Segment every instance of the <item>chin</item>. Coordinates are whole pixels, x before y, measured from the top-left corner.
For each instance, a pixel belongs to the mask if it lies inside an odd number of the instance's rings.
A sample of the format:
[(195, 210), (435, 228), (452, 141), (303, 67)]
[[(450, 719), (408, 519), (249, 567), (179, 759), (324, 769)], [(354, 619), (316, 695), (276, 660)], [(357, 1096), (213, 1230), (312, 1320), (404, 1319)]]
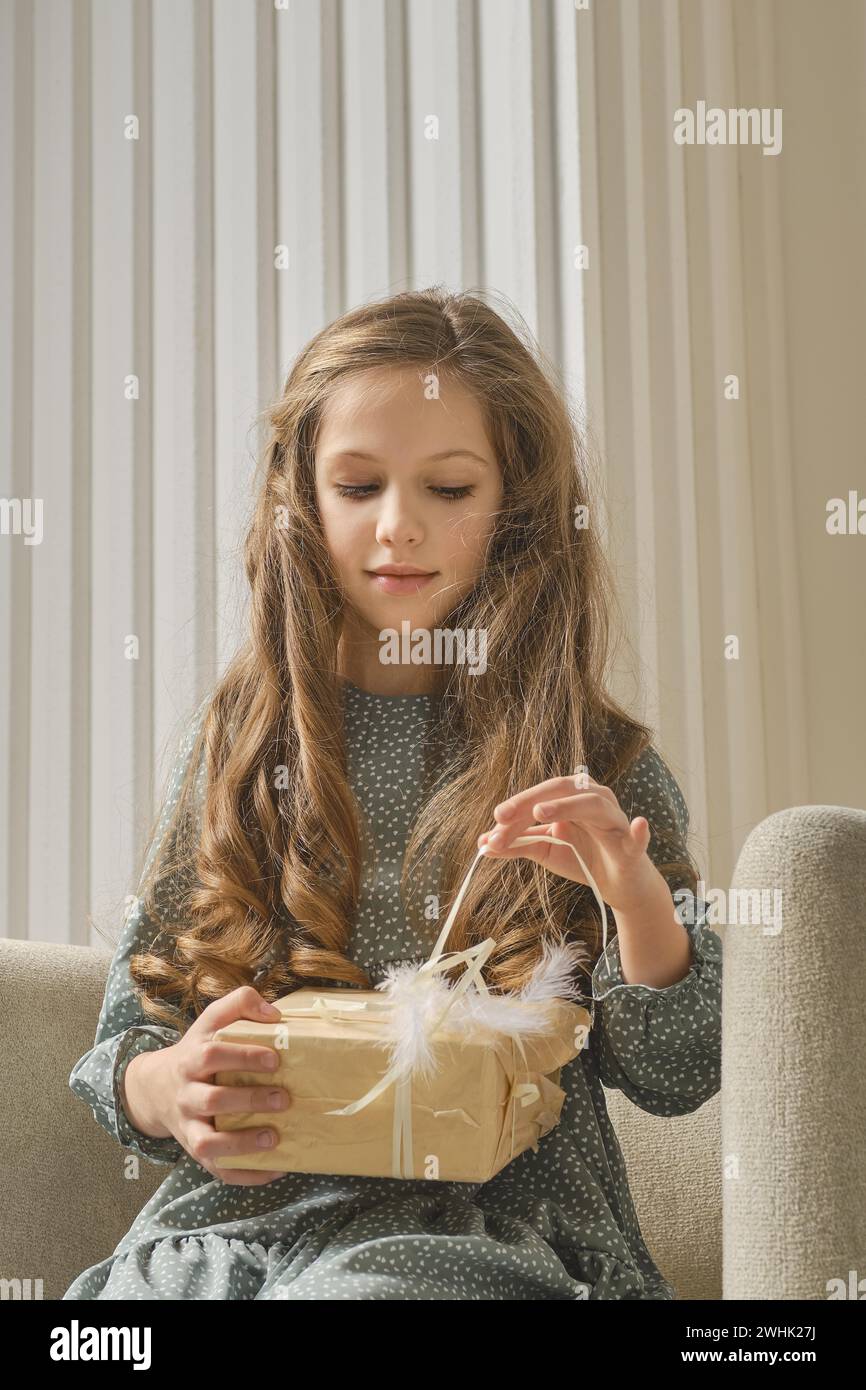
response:
[(411, 628), (431, 629), (437, 625), (437, 615), (421, 605), (416, 607), (395, 601), (388, 605), (383, 604), (369, 620), (376, 629), (393, 628), (399, 630), (402, 622), (409, 622)]

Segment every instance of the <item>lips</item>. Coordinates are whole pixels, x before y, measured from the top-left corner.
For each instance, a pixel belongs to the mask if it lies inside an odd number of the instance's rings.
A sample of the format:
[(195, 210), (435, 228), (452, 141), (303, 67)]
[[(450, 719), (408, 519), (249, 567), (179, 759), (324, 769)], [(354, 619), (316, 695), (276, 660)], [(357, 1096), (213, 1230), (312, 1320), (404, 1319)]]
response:
[(377, 575), (390, 575), (402, 577), (415, 576), (431, 576), (434, 572), (424, 571), (417, 567), (405, 565), (385, 565), (369, 573)]
[(400, 595), (418, 593), (436, 577), (435, 573), (414, 571), (385, 572), (379, 571), (367, 572), (373, 583), (381, 592), (392, 595)]

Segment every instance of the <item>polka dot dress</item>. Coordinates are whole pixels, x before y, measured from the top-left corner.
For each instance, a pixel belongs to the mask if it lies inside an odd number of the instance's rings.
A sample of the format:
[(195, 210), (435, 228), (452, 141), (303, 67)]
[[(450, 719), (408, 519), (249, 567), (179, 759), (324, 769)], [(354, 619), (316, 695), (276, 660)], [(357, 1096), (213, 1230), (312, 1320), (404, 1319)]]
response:
[[(73, 1067), (69, 1085), (124, 1148), (172, 1169), (111, 1255), (75, 1278), (64, 1299), (507, 1300), (669, 1300), (677, 1297), (646, 1249), (632, 1202), (623, 1156), (607, 1113), (603, 1087), (621, 1089), (636, 1105), (658, 1116), (693, 1112), (719, 1089), (721, 1077), (721, 939), (705, 924), (706, 904), (682, 917), (693, 949), (687, 976), (665, 989), (623, 983), (615, 935), (592, 973), (595, 1020), (587, 1047), (560, 1073), (565, 1099), (559, 1125), (485, 1184), (289, 1173), (260, 1186), (227, 1185), (213, 1178), (173, 1139), (151, 1139), (132, 1128), (123, 1111), (120, 1086), (125, 1067), (136, 1053), (170, 1045), (180, 1034), (143, 1020), (127, 969), (130, 956), (148, 948), (157, 931), (138, 903), (129, 915), (111, 967), (94, 1047)], [(435, 920), (428, 941), (410, 935), (397, 888), (409, 828), (424, 796), (423, 751), (434, 713), (435, 696), (380, 696), (343, 682), (349, 778), (375, 840), (375, 859), (366, 865), (350, 955), (367, 969), (375, 986), (389, 961), (426, 959), (436, 939)], [(649, 748), (635, 765), (628, 783), (629, 815), (645, 814), (653, 831), (665, 828), (685, 842), (689, 814), (677, 783), (659, 755)], [(163, 814), (163, 826), (172, 808), (204, 704), (181, 745)]]

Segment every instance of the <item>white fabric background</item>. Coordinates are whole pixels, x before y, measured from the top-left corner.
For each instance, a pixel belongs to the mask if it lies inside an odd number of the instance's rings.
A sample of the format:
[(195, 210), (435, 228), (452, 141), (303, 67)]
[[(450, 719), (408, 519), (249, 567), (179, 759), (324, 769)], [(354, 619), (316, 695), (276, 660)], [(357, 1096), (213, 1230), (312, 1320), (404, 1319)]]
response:
[[(280, 10), (268, 0), (0, 0), (0, 496), (44, 499), (43, 544), (0, 534), (0, 935), (96, 943), (88, 915), (115, 928), (178, 724), (222, 671), (244, 619), (240, 547), (258, 444), (251, 420), (278, 389), (295, 352), (327, 321), (370, 296), (431, 284), (493, 287), (526, 316), (601, 452), (609, 490), (608, 540), (616, 559), (638, 682), (628, 675), (628, 650), (617, 667), (616, 692), (650, 721), (691, 806), (695, 849), (710, 884), (726, 885), (747, 832), (769, 812), (806, 801), (862, 805), (864, 652), (864, 537), (826, 535), (825, 502), (866, 480), (860, 424), (864, 351), (864, 5), (848, 0), (824, 7), (798, 0), (591, 0), (587, 12), (564, 0), (293, 0)], [(697, 103), (784, 108), (783, 153), (771, 159), (758, 148), (679, 147), (672, 141), (673, 111)], [(740, 401), (724, 400), (723, 379), (740, 376)], [(740, 638), (740, 660), (724, 659), (726, 635)], [(589, 269), (575, 269), (574, 247), (589, 247)], [(128, 116), (139, 118), (139, 140), (123, 138)], [(139, 399), (125, 398), (127, 375), (138, 375)], [(139, 638), (138, 660), (124, 655), (128, 634)], [(273, 267), (278, 246), (288, 248), (288, 268)]]

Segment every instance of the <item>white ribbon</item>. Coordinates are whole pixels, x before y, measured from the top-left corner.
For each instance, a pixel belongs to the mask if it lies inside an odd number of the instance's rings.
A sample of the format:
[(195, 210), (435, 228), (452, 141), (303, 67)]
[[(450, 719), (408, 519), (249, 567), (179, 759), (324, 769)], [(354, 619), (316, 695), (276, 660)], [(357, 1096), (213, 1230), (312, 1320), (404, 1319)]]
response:
[[(472, 986), (480, 992), (490, 993), (480, 972), (497, 944), (492, 936), (475, 946), (459, 952), (446, 952), (444, 948), (472, 875), (479, 861), (487, 851), (482, 846), (466, 875), (429, 959), (419, 967), (418, 974), (443, 972), (462, 962), (467, 962), (467, 968), (458, 983), (450, 989), (448, 1002), (427, 1030), (431, 1037), (441, 1025), (458, 998)], [(395, 1062), (364, 1096), (342, 1108), (325, 1112), (331, 1115), (353, 1115), (367, 1106), (393, 1084), (395, 1089), (392, 1160), (393, 1177), (413, 1178), (412, 1107), (411, 1097), (412, 1069), (407, 1072)], [(364, 1012), (371, 1016), (387, 1011), (391, 1006), (387, 999), (336, 1003), (318, 996), (310, 1006), (281, 1010), (288, 1017), (315, 1014), (335, 1018), (353, 1018)], [(509, 848), (530, 843), (558, 844), (570, 848), (575, 855), (599, 906), (602, 919), (604, 951), (607, 943), (607, 919), (605, 905), (597, 886), (575, 845), (552, 836), (530, 834), (513, 839)], [(538, 1098), (538, 1087), (532, 1082), (515, 1083), (511, 1093), (512, 1121), (511, 1158), (514, 1154), (517, 1100), (524, 1108)], [(515, 1037), (525, 1063), (525, 1053), (520, 1037)]]

